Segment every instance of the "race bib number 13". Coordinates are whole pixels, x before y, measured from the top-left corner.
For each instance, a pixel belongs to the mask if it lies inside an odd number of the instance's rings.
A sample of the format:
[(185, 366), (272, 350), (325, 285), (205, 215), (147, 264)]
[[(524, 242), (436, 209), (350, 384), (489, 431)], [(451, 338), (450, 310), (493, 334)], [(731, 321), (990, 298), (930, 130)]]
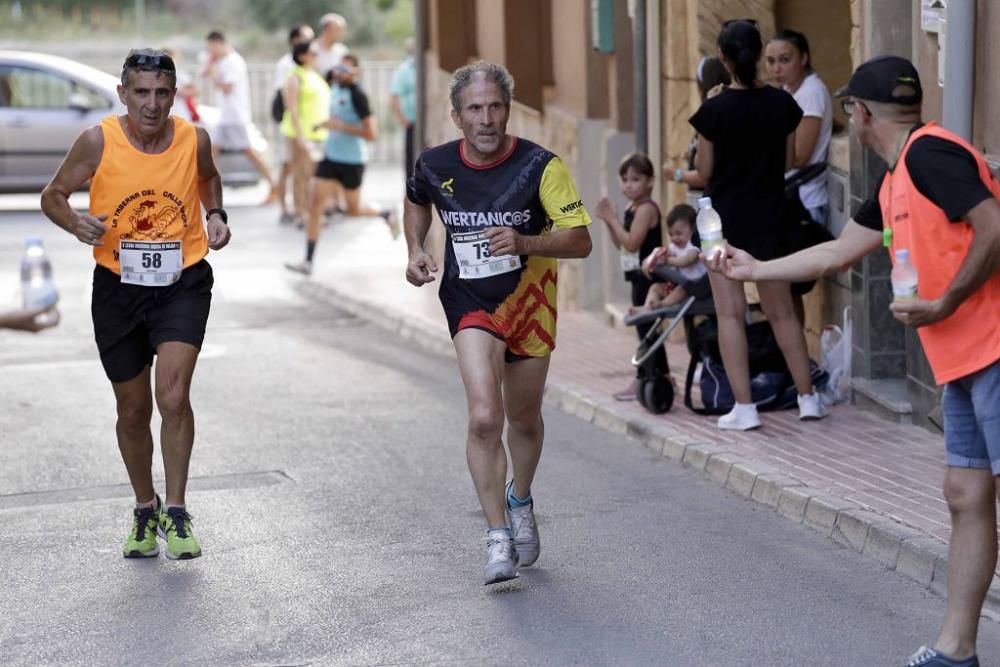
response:
[(514, 271), (521, 268), (521, 261), (519, 256), (513, 255), (491, 256), (489, 252), (489, 241), (484, 231), (451, 234), (451, 239), (459, 269), (459, 277), (463, 279), (475, 279), (484, 278)]
[(157, 242), (124, 241), (120, 242), (120, 271), (122, 283), (146, 286), (164, 286), (172, 284), (180, 278), (183, 266), (182, 245), (180, 241)]

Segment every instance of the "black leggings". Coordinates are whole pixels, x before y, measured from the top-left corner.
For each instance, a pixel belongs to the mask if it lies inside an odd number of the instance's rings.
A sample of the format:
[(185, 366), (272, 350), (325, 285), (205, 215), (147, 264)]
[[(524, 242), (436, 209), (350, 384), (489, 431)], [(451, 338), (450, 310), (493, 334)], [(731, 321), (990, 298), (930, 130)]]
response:
[[(641, 274), (630, 280), (631, 286), (631, 298), (633, 306), (643, 306), (649, 291), (653, 283)], [(669, 375), (669, 370), (666, 352), (663, 346), (660, 346), (647, 363), (652, 365), (658, 375)], [(652, 327), (652, 323), (636, 325), (637, 335), (641, 341)], [(637, 376), (641, 375), (642, 370), (637, 368)]]

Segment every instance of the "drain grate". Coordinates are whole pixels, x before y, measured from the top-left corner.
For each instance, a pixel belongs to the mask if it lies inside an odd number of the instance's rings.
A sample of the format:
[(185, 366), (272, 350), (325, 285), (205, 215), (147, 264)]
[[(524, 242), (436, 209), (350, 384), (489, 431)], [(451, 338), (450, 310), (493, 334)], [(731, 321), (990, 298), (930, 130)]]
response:
[[(130, 498), (134, 495), (131, 486), (127, 484), (112, 485), (0, 495), (0, 511), (4, 510), (44, 505), (73, 503), (120, 498)], [(187, 491), (194, 492), (229, 490), (266, 487), (295, 481), (282, 471), (265, 471), (193, 477), (189, 478)], [(156, 480), (156, 484), (162, 488), (162, 480)]]

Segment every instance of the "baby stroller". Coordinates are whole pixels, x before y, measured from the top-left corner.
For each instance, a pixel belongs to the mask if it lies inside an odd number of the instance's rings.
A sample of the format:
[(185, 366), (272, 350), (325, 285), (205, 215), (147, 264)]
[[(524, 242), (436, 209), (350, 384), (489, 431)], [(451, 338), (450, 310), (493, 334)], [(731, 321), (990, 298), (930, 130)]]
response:
[[(637, 400), (645, 409), (654, 414), (661, 414), (671, 410), (675, 392), (671, 377), (662, 375), (656, 368), (653, 357), (657, 350), (661, 349), (668, 337), (679, 324), (683, 323), (689, 353), (694, 360), (700, 358), (701, 345), (696, 336), (695, 317), (702, 316), (715, 320), (715, 310), (708, 276), (704, 275), (696, 280), (690, 280), (671, 267), (662, 264), (653, 270), (654, 282), (670, 282), (683, 288), (687, 296), (685, 300), (678, 304), (628, 316), (623, 321), (628, 326), (652, 324), (633, 355), (631, 362), (638, 370)], [(692, 378), (689, 372), (686, 382), (690, 384)], [(685, 388), (687, 396), (691, 389)]]

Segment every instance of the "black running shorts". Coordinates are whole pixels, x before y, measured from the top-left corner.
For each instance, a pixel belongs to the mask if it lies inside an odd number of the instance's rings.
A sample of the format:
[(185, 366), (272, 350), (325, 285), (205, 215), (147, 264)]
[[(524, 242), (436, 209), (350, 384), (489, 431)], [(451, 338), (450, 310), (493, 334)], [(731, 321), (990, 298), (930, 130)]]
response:
[(184, 270), (176, 283), (163, 287), (150, 287), (120, 283), (120, 276), (100, 265), (95, 268), (93, 284), (92, 311), (96, 341), (106, 375), (114, 384), (135, 379), (152, 361), (157, 347), (164, 342), (181, 342), (190, 344), (200, 349), (203, 341), (210, 309), (214, 280), (212, 268), (204, 259)]
[(322, 179), (335, 180), (341, 183), (345, 189), (352, 190), (361, 187), (365, 165), (361, 164), (350, 164), (331, 161), (327, 159), (323, 159), (317, 166), (315, 176)]

